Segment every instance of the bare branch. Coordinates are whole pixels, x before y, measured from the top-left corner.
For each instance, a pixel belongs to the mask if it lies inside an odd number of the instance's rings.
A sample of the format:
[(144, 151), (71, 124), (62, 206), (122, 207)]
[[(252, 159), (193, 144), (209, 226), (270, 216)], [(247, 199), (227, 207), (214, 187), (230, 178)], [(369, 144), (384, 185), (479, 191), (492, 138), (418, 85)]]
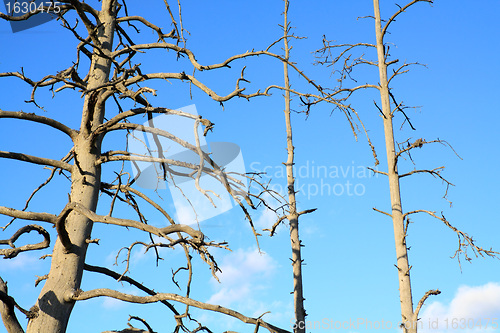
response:
[(0, 73), (0, 77), (16, 77), (22, 80), (27, 83), (33, 87), (31, 94), (31, 99), (27, 102), (34, 103), (38, 107), (42, 109), (35, 101), (35, 93), (38, 87), (53, 86), (57, 83), (63, 82), (65, 85), (57, 90), (57, 91), (61, 90), (65, 87), (75, 88), (76, 87), (86, 90), (86, 85), (78, 76), (75, 69), (76, 65), (74, 64), (66, 69), (59, 72), (55, 75), (48, 75), (44, 77), (39, 81), (35, 81), (25, 76), (23, 69), (22, 67), (20, 72), (10, 72)]
[(440, 170), (441, 172), (444, 168), (444, 166), (443, 166), (430, 170), (422, 169), (418, 170), (414, 170), (410, 172), (403, 174), (399, 176), (401, 178), (412, 175), (413, 174), (422, 173), (426, 173), (430, 174), (435, 177), (438, 177), (449, 185), (454, 186), (454, 184), (453, 184), (448, 181), (443, 177), (440, 174)]
[(155, 333), (149, 324), (143, 319), (139, 317), (135, 316), (129, 316), (129, 317), (128, 321), (130, 322), (132, 320), (137, 320), (144, 324), (148, 330), (147, 333)]
[[(403, 70), (403, 69), (412, 65), (420, 65), (426, 67), (424, 64), (421, 64), (417, 62), (410, 63), (406, 63), (405, 61), (405, 63), (395, 70), (393, 70), (393, 74), (391, 76), (388, 80), (388, 84), (398, 75), (400, 75), (408, 72), (409, 70), (410, 69)], [(388, 67), (391, 63), (392, 64), (396, 63), (400, 60), (396, 59), (394, 60), (386, 63)]]
[(460, 265), (460, 255), (463, 254), (466, 260), (470, 262), (472, 259), (468, 256), (467, 251), (468, 248), (471, 248), (476, 258), (480, 256), (484, 258), (486, 256), (499, 259), (500, 252), (493, 251), (492, 249), (486, 250), (476, 245), (474, 239), (466, 233), (462, 231), (451, 225), (441, 212), (441, 217), (437, 216), (434, 211), (422, 210), (416, 210), (405, 213), (402, 218), (407, 218), (408, 215), (419, 213), (425, 213), (441, 221), (449, 228), (457, 234), (458, 240), (458, 248), (452, 258), (456, 257)]
[[(88, 271), (93, 272), (100, 273), (110, 277), (118, 281), (122, 281), (127, 282), (132, 285), (148, 294), (152, 296), (157, 295), (155, 291), (146, 287), (142, 284), (131, 278), (118, 273), (104, 267), (94, 266), (85, 263), (84, 269)], [(165, 300), (159, 301), (167, 306), (175, 315), (179, 315), (178, 311), (175, 308), (172, 304)]]
[(137, 296), (123, 293), (110, 289), (102, 288), (88, 291), (74, 290), (65, 294), (65, 300), (69, 302), (72, 301), (78, 301), (91, 299), (97, 297), (109, 297), (132, 303), (143, 304), (154, 303), (163, 300), (169, 300), (178, 302), (201, 309), (203, 309), (225, 314), (240, 320), (245, 323), (256, 325), (258, 322), (262, 328), (263, 327), (267, 329), (271, 332), (284, 333), (291, 333), (259, 319), (248, 317), (236, 311), (217, 305), (208, 304), (175, 294), (169, 293), (159, 293), (153, 296)]
[[(277, 227), (285, 220), (288, 220), (290, 217), (290, 215), (285, 215), (279, 218), (278, 218), (277, 222), (275, 222), (271, 228), (267, 229), (263, 229), (263, 231), (269, 231), (270, 233), (271, 238), (276, 232)], [(315, 209), (308, 209), (297, 213), (298, 216), (311, 213), (317, 210), (317, 208), (313, 208)]]
[(43, 158), (30, 155), (12, 152), (0, 151), (0, 158), (6, 158), (18, 160), (35, 164), (42, 165), (51, 166), (65, 170), (71, 172), (72, 170), (72, 165), (64, 162), (47, 158)]
[(433, 2), (433, 0), (414, 0), (410, 2), (403, 7), (400, 7), (400, 8), (396, 13), (391, 16), (383, 28), (381, 33), (382, 37), (386, 34), (388, 28), (391, 23), (394, 22), (397, 16), (402, 13), (408, 8), (418, 2), (427, 2), (432, 4)]
[(125, 22), (129, 23), (131, 21), (138, 21), (142, 23), (146, 26), (150, 28), (155, 31), (158, 35), (159, 40), (164, 41), (165, 38), (173, 38), (177, 36), (174, 33), (175, 30), (170, 31), (168, 34), (164, 34), (161, 29), (157, 26), (153, 24), (141, 16), (125, 16), (127, 17), (122, 17), (117, 19), (116, 22), (119, 23)]
[(374, 169), (370, 167), (368, 167), (366, 168), (372, 171), (372, 172), (388, 176), (388, 173), (386, 172), (381, 171)]
[(442, 292), (438, 289), (434, 289), (436, 290), (431, 290), (427, 291), (423, 297), (419, 300), (416, 310), (414, 312), (413, 323), (415, 323), (416, 324), (419, 318), (418, 317), (420, 311), (422, 306), (423, 306), (428, 297), (432, 295), (438, 295)]
[(16, 218), (25, 220), (40, 221), (47, 222), (55, 224), (57, 220), (57, 216), (52, 214), (46, 213), (32, 212), (19, 210), (4, 206), (0, 206), (0, 214)]
[[(19, 229), (11, 238), (4, 240), (0, 240), (0, 244), (6, 244), (12, 247), (9, 249), (0, 249), (0, 255), (4, 255), (4, 259), (11, 259), (15, 257), (22, 252), (43, 249), (49, 247), (50, 243), (50, 235), (43, 227), (36, 225), (28, 225)], [(43, 241), (36, 244), (30, 244), (24, 245), (20, 247), (16, 247), (14, 244), (19, 237), (23, 234), (30, 232), (34, 230), (44, 237)]]
[(5, 327), (8, 333), (25, 333), (17, 318), (14, 309), (17, 304), (14, 299), (10, 296), (8, 294), (7, 284), (3, 280), (0, 276), (0, 314)]
[[(108, 129), (117, 124), (121, 121), (136, 115), (140, 115), (148, 113), (163, 114), (169, 114), (176, 115), (188, 118), (195, 120), (200, 118), (200, 116), (188, 113), (178, 110), (174, 110), (166, 108), (156, 107), (146, 107), (142, 108), (138, 108), (127, 111), (120, 113), (105, 123), (97, 127), (96, 133), (105, 133)], [(214, 125), (207, 119), (201, 119), (202, 124), (209, 127)]]
[[(69, 1), (77, 12), (79, 17), (80, 17), (84, 24), (90, 37), (92, 38), (93, 43), (97, 46), (101, 46), (101, 42), (99, 40), (96, 33), (97, 31), (96, 27), (89, 19), (85, 13), (85, 9), (81, 2), (78, 0), (69, 0)], [(98, 19), (98, 14), (99, 13), (95, 12), (96, 16), (96, 19)]]
[(392, 215), (384, 211), (380, 210), (376, 208), (371, 208), (374, 210), (378, 212), (388, 216), (392, 218)]
[(96, 223), (102, 223), (134, 228), (154, 234), (160, 237), (164, 237), (171, 233), (182, 232), (191, 236), (195, 242), (203, 242), (204, 236), (202, 232), (194, 229), (187, 225), (176, 224), (161, 228), (159, 228), (133, 220), (116, 218), (108, 216), (99, 215), (93, 212), (79, 204), (74, 202), (72, 202), (67, 204), (59, 216), (56, 225), (57, 230), (63, 234), (67, 233), (64, 226), (65, 222), (65, 217), (73, 210), (84, 215), (92, 221)]
[(150, 198), (141, 192), (136, 189), (129, 186), (123, 185), (113, 185), (101, 182), (101, 187), (107, 189), (118, 189), (122, 192), (126, 194), (130, 192), (138, 196), (147, 202), (160, 212), (163, 216), (164, 215), (171, 224), (175, 224), (175, 223), (171, 216), (159, 205)]
[(44, 124), (61, 131), (69, 136), (72, 140), (77, 136), (78, 131), (74, 130), (59, 122), (53, 119), (37, 115), (33, 113), (17, 112), (6, 111), (0, 110), (0, 118), (9, 118), (22, 119)]

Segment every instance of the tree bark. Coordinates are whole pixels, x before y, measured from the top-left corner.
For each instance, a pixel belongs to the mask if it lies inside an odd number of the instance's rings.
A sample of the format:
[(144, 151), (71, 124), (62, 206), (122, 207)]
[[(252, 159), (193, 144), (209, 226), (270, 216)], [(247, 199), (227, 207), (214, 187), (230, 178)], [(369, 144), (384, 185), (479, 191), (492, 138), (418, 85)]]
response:
[(290, 236), (292, 252), (293, 281), (294, 287), (293, 291), (294, 299), (295, 324), (294, 333), (305, 333), (305, 317), (306, 315), (303, 302), (304, 300), (303, 294), (302, 273), (301, 244), (299, 236), (299, 215), (297, 211), (294, 185), (295, 179), (293, 171), (294, 159), (294, 150), (292, 132), (290, 105), (291, 100), (289, 88), (290, 89), (288, 70), (289, 53), (290, 49), (288, 42), (289, 24), (287, 17), (289, 2), (285, 0), (284, 23), (284, 41), (285, 59), (284, 66), (285, 102), (285, 116), (287, 140), (287, 159), (286, 166), (289, 213), (288, 218), (290, 226)]
[[(90, 239), (93, 223), (83, 215), (74, 211), (67, 217), (66, 228), (73, 246), (71, 251), (67, 251), (57, 239), (52, 256), (51, 269), (37, 302), (39, 310), (37, 317), (29, 321), (27, 332), (65, 332), (74, 303), (68, 296), (80, 287), (88, 244), (85, 240)], [(71, 200), (94, 212), (97, 206), (101, 177), (101, 168), (96, 162), (100, 156), (101, 147), (101, 137), (89, 141), (90, 134), (103, 122), (105, 109), (103, 100), (99, 99), (100, 93), (95, 91), (86, 95), (84, 105), (80, 130), (74, 141), (75, 165), (72, 172)], [(111, 53), (112, 49), (116, 17), (116, 0), (103, 0), (97, 24), (99, 25), (96, 35), (101, 51)], [(111, 61), (94, 49), (87, 90), (91, 90), (100, 86), (108, 81), (111, 65)]]
[(0, 291), (1, 295), (0, 300), (0, 314), (5, 327), (8, 333), (25, 333), (17, 319), (14, 309), (15, 307), (14, 300), (8, 296), (8, 289), (6, 284), (0, 276)]
[(379, 0), (374, 0), (374, 9), (377, 53), (378, 57), (378, 64), (380, 80), (380, 91), (383, 115), (383, 120), (387, 158), (389, 183), (391, 204), (391, 212), (393, 223), (396, 253), (402, 321), (405, 331), (409, 333), (416, 333), (416, 323), (412, 323), (413, 315), (413, 307), (409, 264), (407, 251), (406, 238), (402, 208), (400, 190), (399, 176), (398, 171), (393, 126), (393, 116), (391, 109), (387, 72), (387, 64), (385, 60), (385, 50), (381, 22)]

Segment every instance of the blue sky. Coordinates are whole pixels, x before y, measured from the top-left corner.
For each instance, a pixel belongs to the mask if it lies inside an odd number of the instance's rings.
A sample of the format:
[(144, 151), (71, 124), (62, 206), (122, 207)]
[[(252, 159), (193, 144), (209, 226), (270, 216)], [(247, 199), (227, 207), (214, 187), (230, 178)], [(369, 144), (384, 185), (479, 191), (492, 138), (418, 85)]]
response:
[[(443, 175), (455, 185), (448, 190), (452, 207), (442, 198), (445, 188), (440, 181), (423, 175), (402, 181), (403, 209), (426, 209), (443, 213), (453, 225), (474, 236), (480, 246), (500, 250), (498, 208), (498, 128), (500, 108), (495, 99), (499, 89), (498, 35), (500, 2), (491, 0), (478, 2), (442, 0), (432, 6), (419, 3), (396, 21), (388, 38), (393, 58), (426, 64), (428, 68), (416, 67), (393, 83), (394, 92), (405, 104), (422, 107), (407, 111), (417, 131), (399, 127), (402, 118), (396, 118), (396, 137), (401, 142), (408, 138), (443, 139), (450, 143), (462, 159), (445, 146), (428, 146), (412, 154), (418, 168), (446, 167)], [(305, 304), (311, 332), (322, 332), (336, 323), (361, 323), (341, 328), (346, 332), (378, 331), (361, 320), (385, 324), (383, 332), (395, 332), (400, 316), (392, 222), (371, 208), (389, 209), (388, 181), (365, 170), (374, 163), (362, 132), (355, 141), (344, 116), (327, 105), (318, 105), (306, 119), (305, 114), (293, 114), (299, 192), (298, 209), (319, 208), (316, 212), (302, 217), (300, 229), (303, 242)], [(252, 231), (237, 208), (199, 224), (211, 240), (228, 241), (233, 252), (215, 251), (223, 273), (218, 284), (198, 259), (192, 297), (202, 301), (217, 302), (254, 317), (271, 310), (264, 318), (276, 325), (288, 328), (293, 317), (291, 268), (288, 229), (282, 225), (276, 237), (261, 236), (260, 243), (264, 256), (258, 253)], [(453, 318), (479, 319), (500, 318), (500, 262), (492, 259), (474, 258), (471, 264), (451, 258), (458, 244), (455, 234), (438, 221), (421, 215), (413, 219), (408, 240), (415, 305), (426, 290), (439, 288), (443, 294), (429, 299), (420, 316), (427, 332), (441, 332)], [(247, 171), (266, 171), (276, 189), (282, 188), (285, 181), (283, 163), (286, 159), (282, 93), (275, 91), (272, 97), (227, 102), (224, 109), (194, 87), (190, 98), (188, 84), (152, 82), (159, 95), (149, 100), (155, 105), (176, 109), (195, 104), (198, 113), (215, 123), (215, 130), (206, 137), (208, 142), (231, 142), (239, 145)], [(217, 1), (203, 4), (186, 3), (183, 7), (183, 26), (189, 31), (188, 44), (202, 64), (211, 64), (253, 48), (261, 50), (281, 36), (283, 2), (265, 1), (241, 2)], [(295, 34), (309, 38), (293, 42), (292, 59), (324, 87), (336, 85), (330, 68), (311, 65), (323, 35), (340, 43), (374, 42), (373, 21), (358, 16), (372, 15), (371, 1), (334, 1), (292, 2), (289, 15)], [(53, 21), (13, 35), (8, 23), (0, 22), (0, 72), (24, 70), (27, 75), (36, 79), (68, 67), (75, 56), (74, 40)], [(76, 304), (68, 331), (80, 333), (82, 321), (87, 325), (85, 331), (100, 331), (124, 328), (129, 314), (145, 318), (158, 333), (171, 331), (164, 307), (157, 305), (137, 306), (106, 299), (97, 299)], [(38, 112), (78, 129), (82, 103), (78, 93), (62, 92), (53, 99), (49, 90), (40, 90), (38, 97), (46, 113), (22, 102), (29, 99), (29, 88), (17, 79), (1, 79), (0, 110)], [(67, 153), (71, 143), (51, 129), (21, 121), (1, 119), (0, 150), (15, 151), (59, 159)], [(271, 83), (282, 84), (282, 64), (262, 57), (234, 63), (233, 68), (196, 75), (222, 95), (231, 91), (242, 67), (246, 65), (247, 91), (254, 91)], [(50, 262), (36, 259), (46, 251), (22, 254), (13, 260), (0, 262), (0, 273), (21, 306), (31, 307), (41, 288), (33, 288), (35, 276), (47, 274)], [(48, 176), (48, 170), (14, 161), (0, 161), (0, 205), (21, 209), (32, 190)], [(156, 268), (152, 254), (137, 251), (132, 258), (131, 275), (158, 291), (176, 292), (170, 280), (170, 268), (182, 260), (181, 250), (164, 250), (161, 266)], [(137, 238), (134, 232), (95, 226), (93, 237), (102, 239), (99, 246), (91, 246), (87, 262), (121, 271), (124, 265), (113, 266), (118, 249)], [(385, 157), (382, 123), (372, 101), (380, 101), (376, 91), (362, 91), (351, 100), (366, 125), (384, 170)], [(67, 201), (68, 181), (57, 178), (35, 198), (30, 209), (58, 214)], [(175, 62), (175, 55), (155, 52), (141, 60), (144, 72), (193, 70), (183, 61)], [(230, 330), (248, 332), (254, 330), (224, 316), (192, 311), (215, 331)], [(160, 3), (128, 9), (145, 16), (168, 31), (169, 21)], [(138, 293), (126, 284), (120, 285), (86, 272), (82, 290), (108, 286), (130, 293)], [(274, 223), (274, 215), (261, 209), (253, 213), (258, 227), (265, 228)], [(356, 74), (360, 82), (377, 83), (377, 69), (364, 67)], [(170, 210), (175, 210), (169, 193), (165, 189), (161, 199), (148, 192)], [(398, 8), (391, 2), (381, 2), (384, 17)], [(295, 89), (308, 89), (296, 74), (290, 74)], [(106, 148), (124, 142), (117, 134), (105, 143)], [(109, 200), (102, 196), (99, 213), (107, 214)], [(22, 222), (18, 221), (0, 236), (7, 239)], [(439, 329), (429, 329), (429, 320), (441, 322)], [(410, 171), (414, 166), (408, 161), (399, 167)], [(109, 176), (113, 168), (109, 164), (104, 174)], [(365, 57), (373, 59), (375, 55), (366, 50)], [(10, 220), (0, 216), (1, 226)], [(125, 209), (120, 216), (131, 217)], [(154, 38), (146, 32), (142, 38)]]

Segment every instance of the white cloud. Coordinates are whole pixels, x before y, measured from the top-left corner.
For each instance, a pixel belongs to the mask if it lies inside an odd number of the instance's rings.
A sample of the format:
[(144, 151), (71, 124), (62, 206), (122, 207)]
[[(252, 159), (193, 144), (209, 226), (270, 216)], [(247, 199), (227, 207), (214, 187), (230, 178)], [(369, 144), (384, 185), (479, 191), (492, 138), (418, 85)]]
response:
[(2, 271), (31, 271), (40, 269), (42, 263), (37, 254), (31, 253), (21, 253), (15, 257), (11, 259), (2, 259)]
[(500, 324), (500, 283), (491, 282), (481, 286), (463, 286), (459, 287), (454, 297), (448, 305), (437, 301), (428, 304), (421, 313), (422, 331), (435, 333), (444, 332), (498, 332)]
[[(101, 305), (104, 309), (109, 310), (121, 310), (130, 305), (130, 303), (117, 299), (110, 297), (104, 297), (103, 296)], [(139, 294), (138, 290), (133, 287), (120, 285), (116, 285), (114, 289), (122, 293), (128, 294), (131, 295), (137, 295)]]
[(120, 310), (127, 306), (127, 303), (123, 301), (116, 299), (108, 297), (105, 297), (102, 302), (102, 307), (107, 310)]
[(257, 229), (268, 229), (272, 227), (277, 220), (278, 218), (276, 214), (271, 210), (266, 208), (261, 214), (257, 220), (256, 219), (255, 225)]
[[(272, 210), (266, 207), (261, 211), (261, 212), (259, 217), (255, 220), (255, 225), (257, 229), (267, 229), (271, 228), (278, 219), (278, 215)], [(264, 193), (261, 198), (266, 202), (268, 206), (274, 208), (281, 207), (283, 203), (279, 201), (268, 193)], [(277, 211), (281, 214), (283, 213), (281, 210)], [(282, 227), (283, 223), (278, 227), (278, 229)]]
[(275, 270), (277, 264), (270, 256), (263, 252), (259, 253), (258, 249), (251, 249), (247, 250), (239, 249), (225, 256), (220, 267), (223, 273), (219, 274), (220, 284), (215, 282), (214, 288), (217, 290), (210, 298), (207, 302), (224, 306), (230, 306), (235, 303), (245, 300), (248, 305), (249, 298), (260, 290), (268, 288), (271, 276)]
[[(269, 322), (275, 323), (281, 321), (287, 323), (293, 315), (292, 297), (287, 303), (273, 299), (270, 295), (269, 289), (277, 282), (272, 281), (278, 268), (277, 262), (269, 255), (265, 253), (261, 253), (255, 248), (249, 249), (239, 249), (225, 256), (222, 260), (221, 268), (222, 272), (219, 276), (220, 284), (212, 279), (212, 285), (215, 293), (207, 300), (207, 303), (216, 304), (236, 310), (247, 316), (254, 317), (259, 317), (265, 314), (262, 318)], [(246, 325), (237, 320), (227, 317), (225, 317), (223, 322), (217, 321), (207, 318), (202, 322), (206, 325), (219, 325), (221, 330), (230, 328), (236, 331), (243, 329)]]

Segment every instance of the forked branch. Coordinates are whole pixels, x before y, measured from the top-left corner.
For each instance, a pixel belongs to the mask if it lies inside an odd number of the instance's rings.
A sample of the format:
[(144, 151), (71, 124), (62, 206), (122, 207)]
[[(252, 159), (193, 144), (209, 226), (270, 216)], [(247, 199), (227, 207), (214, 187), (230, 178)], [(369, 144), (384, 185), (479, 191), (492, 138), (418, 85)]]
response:
[(266, 322), (259, 318), (254, 318), (248, 317), (236, 311), (217, 305), (208, 304), (175, 294), (169, 293), (159, 293), (153, 296), (139, 296), (122, 293), (118, 291), (105, 288), (87, 291), (75, 290), (65, 295), (65, 300), (69, 302), (72, 301), (77, 301), (86, 300), (98, 297), (108, 297), (132, 303), (141, 304), (145, 304), (159, 302), (163, 300), (167, 300), (179, 302), (191, 306), (201, 309), (207, 310), (224, 314), (237, 319), (248, 324), (259, 325), (267, 329), (271, 332), (282, 333), (291, 333)]
[(112, 217), (99, 215), (86, 208), (79, 204), (74, 202), (69, 202), (62, 211), (56, 222), (56, 228), (63, 244), (69, 252), (71, 249), (72, 245), (65, 227), (65, 221), (70, 212), (74, 210), (79, 213), (82, 214), (95, 223), (101, 223), (134, 228), (151, 233), (160, 237), (164, 237), (171, 233), (182, 232), (190, 235), (195, 243), (203, 243), (204, 236), (202, 232), (194, 229), (187, 225), (175, 224), (163, 228), (159, 228), (133, 220)]
[[(0, 249), (0, 255), (4, 255), (4, 259), (10, 259), (15, 257), (22, 252), (43, 249), (49, 247), (50, 243), (50, 235), (43, 227), (36, 225), (28, 225), (19, 229), (10, 239), (0, 240), (0, 244), (5, 244), (9, 245), (12, 249)], [(31, 232), (32, 231), (36, 231), (43, 236), (44, 240), (38, 243), (34, 244), (29, 244), (18, 247), (17, 248), (14, 244), (21, 235)]]
[(418, 2), (427, 2), (432, 4), (433, 2), (433, 0), (414, 0), (402, 7), (398, 7), (401, 8), (389, 18), (382, 30), (382, 37), (386, 35), (387, 30), (391, 23), (395, 21), (397, 17), (398, 16), (411, 6)]
[(436, 213), (431, 211), (425, 210), (416, 210), (405, 213), (402, 217), (406, 220), (409, 215), (419, 213), (425, 213), (441, 221), (449, 228), (457, 234), (458, 240), (458, 248), (452, 258), (456, 257), (460, 265), (460, 255), (463, 254), (466, 260), (470, 262), (472, 259), (468, 256), (467, 251), (468, 248), (471, 248), (476, 258), (488, 256), (493, 258), (500, 259), (500, 253), (492, 250), (493, 249), (486, 250), (476, 245), (474, 239), (466, 233), (458, 229), (452, 225), (450, 223), (444, 216), (442, 212), (440, 217), (435, 214)]

